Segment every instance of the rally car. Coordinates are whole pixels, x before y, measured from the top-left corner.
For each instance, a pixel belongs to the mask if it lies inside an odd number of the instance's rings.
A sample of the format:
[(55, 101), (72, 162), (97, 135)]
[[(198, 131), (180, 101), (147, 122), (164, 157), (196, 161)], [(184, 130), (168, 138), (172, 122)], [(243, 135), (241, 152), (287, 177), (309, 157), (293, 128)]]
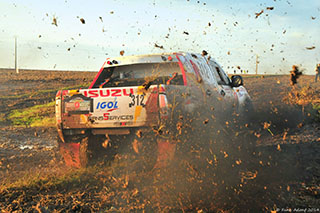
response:
[[(84, 89), (58, 91), (56, 97), (56, 122), (59, 139), (59, 147), (66, 164), (73, 167), (84, 167), (98, 152), (109, 149), (113, 146), (130, 146), (135, 153), (153, 157), (145, 159), (151, 168), (166, 165), (167, 161), (173, 158), (178, 137), (187, 133), (186, 129), (193, 125), (197, 125), (196, 120), (203, 112), (214, 114), (210, 117), (218, 120), (236, 114), (244, 114), (252, 108), (251, 99), (243, 85), (243, 80), (241, 76), (237, 75), (229, 77), (215, 60), (206, 54), (200, 54), (177, 52), (177, 53), (130, 56), (124, 56), (107, 59), (89, 87)], [(152, 135), (152, 139), (144, 140), (148, 135)]]

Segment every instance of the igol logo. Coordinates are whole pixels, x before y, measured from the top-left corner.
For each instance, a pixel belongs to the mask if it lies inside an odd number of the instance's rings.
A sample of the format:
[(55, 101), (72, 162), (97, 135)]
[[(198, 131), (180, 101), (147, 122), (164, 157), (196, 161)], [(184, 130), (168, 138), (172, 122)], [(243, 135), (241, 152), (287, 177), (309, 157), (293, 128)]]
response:
[(115, 102), (109, 101), (111, 102), (98, 102), (96, 109), (108, 109), (107, 112), (110, 112), (115, 110), (118, 109), (118, 101), (113, 101)]

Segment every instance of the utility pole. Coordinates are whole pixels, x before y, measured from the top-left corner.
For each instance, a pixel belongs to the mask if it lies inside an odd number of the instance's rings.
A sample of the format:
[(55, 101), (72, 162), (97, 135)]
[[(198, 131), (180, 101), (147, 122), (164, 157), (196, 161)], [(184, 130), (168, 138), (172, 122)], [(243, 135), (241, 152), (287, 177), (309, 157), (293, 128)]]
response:
[(19, 72), (17, 60), (17, 37), (15, 37), (15, 69), (17, 74), (19, 74)]
[(256, 70), (256, 75), (258, 75), (258, 68), (259, 60), (258, 62), (259, 57), (260, 56), (256, 55), (256, 68), (255, 72)]

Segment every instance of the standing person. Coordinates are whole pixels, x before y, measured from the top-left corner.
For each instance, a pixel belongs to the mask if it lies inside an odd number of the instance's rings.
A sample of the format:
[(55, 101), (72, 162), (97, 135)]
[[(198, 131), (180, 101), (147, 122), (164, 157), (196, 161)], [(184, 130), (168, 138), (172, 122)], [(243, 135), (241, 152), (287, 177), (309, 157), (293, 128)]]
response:
[(315, 72), (316, 70), (315, 81), (316, 83), (317, 81), (318, 77), (320, 81), (320, 63), (318, 64), (317, 64), (316, 68)]
[(292, 69), (290, 72), (290, 83), (292, 86), (296, 84), (297, 83), (297, 79), (301, 76), (299, 75), (302, 75), (302, 73), (303, 72), (299, 71), (298, 66), (294, 65), (293, 64)]

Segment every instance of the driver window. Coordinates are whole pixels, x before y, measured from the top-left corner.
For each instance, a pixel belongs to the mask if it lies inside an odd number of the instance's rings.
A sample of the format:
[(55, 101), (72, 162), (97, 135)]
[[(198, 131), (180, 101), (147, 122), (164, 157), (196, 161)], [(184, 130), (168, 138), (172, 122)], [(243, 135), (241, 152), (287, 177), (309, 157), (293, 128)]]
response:
[(220, 70), (219, 66), (214, 63), (210, 61), (209, 62), (210, 67), (212, 70), (214, 75), (217, 80), (217, 83), (220, 85), (228, 85), (229, 82), (228, 81), (222, 72), (224, 72)]

